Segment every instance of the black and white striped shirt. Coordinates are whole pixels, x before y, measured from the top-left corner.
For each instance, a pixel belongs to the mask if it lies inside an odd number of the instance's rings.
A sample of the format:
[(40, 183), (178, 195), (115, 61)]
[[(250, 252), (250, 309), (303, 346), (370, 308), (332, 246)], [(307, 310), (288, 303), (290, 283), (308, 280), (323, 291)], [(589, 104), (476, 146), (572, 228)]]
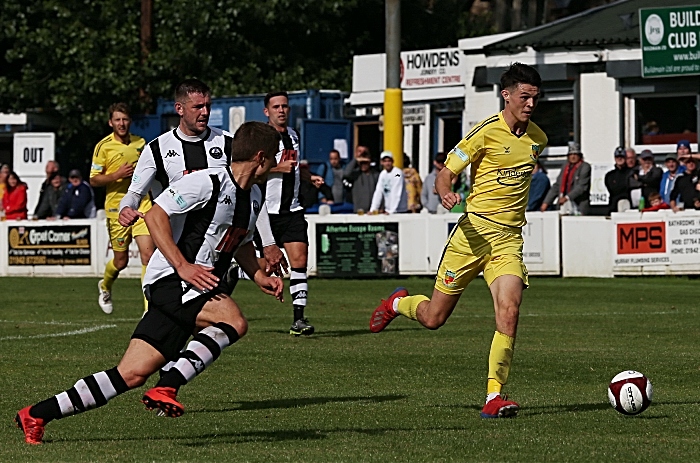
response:
[[(262, 202), (262, 193), (256, 184), (249, 190), (242, 190), (232, 177), (230, 169), (212, 168), (187, 175), (167, 187), (155, 201), (169, 216), (174, 240), (187, 262), (215, 268), (213, 273), (222, 279), (230, 266), (232, 257), (240, 247), (251, 240)], [(164, 277), (175, 273), (175, 269), (167, 260), (160, 250), (156, 250), (150, 260), (143, 281), (144, 287)], [(183, 303), (203, 293), (195, 288), (183, 285)]]
[(280, 134), (282, 138), (279, 147), (279, 151), (276, 156), (277, 164), (290, 159), (298, 161), (291, 173), (269, 173), (266, 188), (266, 203), (269, 214), (283, 214), (303, 210), (302, 206), (299, 199), (300, 175), (299, 166), (299, 137), (296, 131), (291, 128), (287, 128), (287, 131)]

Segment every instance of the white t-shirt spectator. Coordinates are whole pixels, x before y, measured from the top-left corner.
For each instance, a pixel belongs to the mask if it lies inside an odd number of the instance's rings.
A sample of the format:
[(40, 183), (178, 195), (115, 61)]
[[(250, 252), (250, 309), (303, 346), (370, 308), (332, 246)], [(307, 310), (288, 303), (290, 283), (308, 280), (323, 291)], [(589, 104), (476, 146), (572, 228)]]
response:
[(385, 212), (390, 213), (402, 213), (407, 212), (407, 195), (405, 187), (404, 178), (402, 170), (394, 166), (391, 171), (382, 170), (379, 176), (376, 188), (373, 195), (371, 205), (370, 212), (378, 211), (381, 205), (383, 198)]

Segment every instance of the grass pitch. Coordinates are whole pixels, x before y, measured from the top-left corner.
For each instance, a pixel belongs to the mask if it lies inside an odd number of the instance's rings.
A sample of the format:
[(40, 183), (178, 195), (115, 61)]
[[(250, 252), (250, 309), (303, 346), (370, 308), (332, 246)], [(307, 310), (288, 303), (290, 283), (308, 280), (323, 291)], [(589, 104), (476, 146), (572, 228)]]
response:
[[(291, 302), (280, 305), (249, 282), (241, 282), (234, 295), (251, 323), (247, 337), (228, 349), (211, 368), (181, 390), (180, 399), (187, 409), (183, 418), (158, 418), (139, 402), (142, 393), (156, 381), (116, 398), (100, 409), (48, 424), (44, 446), (28, 446), (11, 421), (17, 410), (71, 387), (78, 378), (115, 366), (142, 312), (138, 280), (119, 279), (114, 288), (115, 313), (105, 316), (97, 306), (96, 279), (0, 278), (0, 417), (4, 430), (0, 437), (0, 461), (247, 461), (254, 462), (517, 461), (695, 461), (700, 456), (698, 358), (700, 281), (681, 278), (555, 279), (533, 277), (524, 297), (514, 361), (506, 392), (523, 407), (517, 419), (483, 420), (478, 416), (484, 401), (488, 351), (494, 328), (492, 303), (484, 281), (479, 279), (468, 289), (447, 325), (434, 333), (400, 317), (381, 334), (369, 334), (368, 319), (379, 300), (400, 284), (413, 293), (431, 294), (432, 279), (374, 280), (310, 280), (310, 305), (307, 312), (318, 333), (309, 338), (290, 337)], [(654, 384), (653, 406), (637, 417), (626, 417), (613, 410), (607, 401), (606, 385), (617, 372), (628, 369), (643, 371)]]

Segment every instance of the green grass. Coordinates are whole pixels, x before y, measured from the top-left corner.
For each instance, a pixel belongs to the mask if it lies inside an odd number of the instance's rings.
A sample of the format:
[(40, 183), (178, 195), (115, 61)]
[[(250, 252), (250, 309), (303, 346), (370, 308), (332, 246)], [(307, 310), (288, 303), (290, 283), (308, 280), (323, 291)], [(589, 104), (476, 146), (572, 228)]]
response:
[[(513, 368), (505, 391), (523, 407), (517, 419), (484, 421), (478, 417), (484, 398), (488, 351), (494, 328), (492, 303), (483, 279), (472, 284), (445, 327), (433, 332), (400, 317), (380, 335), (369, 334), (368, 317), (379, 299), (401, 284), (413, 293), (431, 294), (431, 279), (377, 280), (311, 280), (309, 316), (318, 333), (308, 339), (288, 336), (292, 305), (277, 303), (245, 281), (234, 294), (250, 322), (249, 335), (225, 352), (211, 368), (180, 392), (187, 413), (179, 419), (158, 418), (138, 402), (145, 387), (125, 394), (99, 409), (49, 424), (43, 447), (27, 446), (11, 421), (18, 409), (69, 388), (81, 377), (116, 365), (140, 316), (141, 304), (137, 280), (119, 280), (114, 288), (115, 312), (107, 317), (97, 307), (96, 279), (0, 278), (0, 424), (0, 461), (313, 461), (374, 462), (397, 461), (694, 461), (699, 456), (699, 354), (698, 281), (681, 278), (557, 279), (533, 278), (524, 298)], [(640, 416), (626, 417), (614, 411), (607, 402), (606, 385), (617, 372), (632, 368), (644, 372), (654, 383), (654, 404)], [(53, 337), (38, 337), (70, 332), (107, 325), (95, 332)]]

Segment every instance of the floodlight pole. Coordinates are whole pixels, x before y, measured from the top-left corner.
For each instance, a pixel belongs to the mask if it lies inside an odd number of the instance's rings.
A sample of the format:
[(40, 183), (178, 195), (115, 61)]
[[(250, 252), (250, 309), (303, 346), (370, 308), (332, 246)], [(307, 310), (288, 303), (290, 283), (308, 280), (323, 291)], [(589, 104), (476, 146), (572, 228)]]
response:
[(385, 0), (385, 29), (386, 39), (385, 43), (386, 53), (386, 73), (387, 79), (384, 100), (384, 150), (392, 152), (395, 167), (403, 168), (403, 123), (402, 119), (403, 111), (402, 106), (400, 46), (401, 32), (401, 23), (400, 0)]

